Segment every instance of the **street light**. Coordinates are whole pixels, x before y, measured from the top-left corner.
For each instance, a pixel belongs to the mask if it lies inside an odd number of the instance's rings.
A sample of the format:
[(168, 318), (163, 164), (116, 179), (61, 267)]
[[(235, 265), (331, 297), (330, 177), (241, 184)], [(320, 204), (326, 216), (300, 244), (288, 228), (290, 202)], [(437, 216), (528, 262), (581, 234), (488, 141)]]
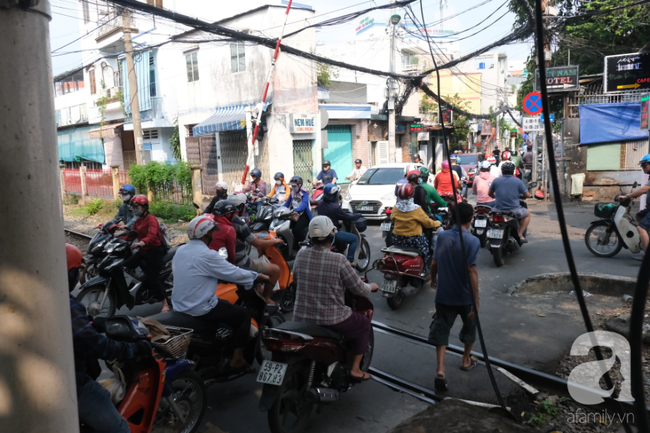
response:
[(396, 25), (400, 22), (401, 18), (401, 16), (397, 14), (395, 14), (390, 17), (390, 22), (392, 25)]

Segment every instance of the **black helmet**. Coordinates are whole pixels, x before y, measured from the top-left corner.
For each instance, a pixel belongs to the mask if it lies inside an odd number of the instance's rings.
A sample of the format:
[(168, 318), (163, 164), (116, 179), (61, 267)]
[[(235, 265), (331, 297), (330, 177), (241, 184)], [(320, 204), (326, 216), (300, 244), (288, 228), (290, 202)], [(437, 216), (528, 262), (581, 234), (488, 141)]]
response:
[(261, 171), (259, 169), (255, 168), (250, 173), (251, 177), (259, 179), (260, 177), (261, 179)]
[(299, 176), (293, 176), (290, 180), (289, 184), (297, 184), (300, 186), (304, 185), (303, 184), (303, 179)]
[(355, 164), (359, 163), (357, 164), (362, 164), (362, 160), (358, 158), (357, 159), (356, 158), (354, 162)]
[(236, 205), (232, 201), (228, 200), (222, 200), (217, 202), (214, 207), (213, 214), (219, 216), (224, 216), (230, 213), (237, 213), (238, 211)]
[(331, 166), (331, 162), (328, 160), (324, 160), (322, 164), (322, 167)]
[(506, 162), (501, 165), (501, 171), (503, 175), (510, 175), (514, 174), (515, 168), (515, 167), (514, 163), (510, 162)]
[(274, 180), (283, 179), (284, 179), (284, 174), (281, 172), (277, 172), (274, 176)]

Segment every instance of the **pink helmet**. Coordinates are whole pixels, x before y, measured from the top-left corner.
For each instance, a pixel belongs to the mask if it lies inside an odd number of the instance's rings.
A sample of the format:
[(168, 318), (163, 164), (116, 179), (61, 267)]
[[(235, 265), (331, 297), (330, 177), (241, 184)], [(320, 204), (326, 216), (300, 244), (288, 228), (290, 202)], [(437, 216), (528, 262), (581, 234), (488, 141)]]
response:
[(442, 169), (449, 169), (449, 162), (447, 160), (443, 160), (441, 165)]

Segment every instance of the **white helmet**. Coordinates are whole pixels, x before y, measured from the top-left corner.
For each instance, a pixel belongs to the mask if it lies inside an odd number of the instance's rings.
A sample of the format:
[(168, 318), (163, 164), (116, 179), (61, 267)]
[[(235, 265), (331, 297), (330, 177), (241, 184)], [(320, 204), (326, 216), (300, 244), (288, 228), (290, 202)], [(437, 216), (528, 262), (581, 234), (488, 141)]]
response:
[(336, 228), (331, 219), (327, 216), (321, 215), (322, 216), (317, 216), (312, 219), (309, 225), (309, 238), (316, 238), (321, 240), (335, 233), (336, 233)]
[(200, 239), (213, 229), (219, 230), (215, 223), (212, 215), (208, 214), (204, 214), (196, 217), (192, 219), (187, 228), (187, 234), (190, 240), (195, 239)]
[(492, 164), (492, 163), (487, 160), (485, 160), (480, 163), (480, 168), (483, 169), (490, 169)]
[(228, 183), (224, 182), (217, 182), (215, 186), (217, 188), (221, 188), (227, 191), (228, 189)]
[(233, 193), (228, 196), (227, 200), (228, 200), (234, 203), (237, 207), (243, 204), (246, 204), (247, 200), (247, 198), (245, 194), (241, 193)]

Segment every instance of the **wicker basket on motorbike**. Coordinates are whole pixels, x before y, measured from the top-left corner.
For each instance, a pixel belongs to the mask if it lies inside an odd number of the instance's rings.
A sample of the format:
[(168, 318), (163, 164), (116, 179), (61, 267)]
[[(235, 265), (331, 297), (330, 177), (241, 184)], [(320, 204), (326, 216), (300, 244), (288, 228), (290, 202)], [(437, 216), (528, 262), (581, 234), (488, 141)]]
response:
[(180, 358), (184, 358), (187, 352), (190, 343), (190, 339), (193, 329), (168, 326), (166, 328), (170, 335), (170, 337), (163, 340), (163, 339), (156, 341), (152, 341), (152, 345), (157, 348), (177, 359)]
[(594, 215), (600, 218), (607, 219), (612, 217), (616, 211), (618, 204), (616, 203), (596, 203), (594, 209)]
[(367, 222), (366, 218), (360, 217), (362, 218), (357, 219), (354, 223), (356, 227), (359, 232), (360, 233), (364, 232), (367, 228)]

